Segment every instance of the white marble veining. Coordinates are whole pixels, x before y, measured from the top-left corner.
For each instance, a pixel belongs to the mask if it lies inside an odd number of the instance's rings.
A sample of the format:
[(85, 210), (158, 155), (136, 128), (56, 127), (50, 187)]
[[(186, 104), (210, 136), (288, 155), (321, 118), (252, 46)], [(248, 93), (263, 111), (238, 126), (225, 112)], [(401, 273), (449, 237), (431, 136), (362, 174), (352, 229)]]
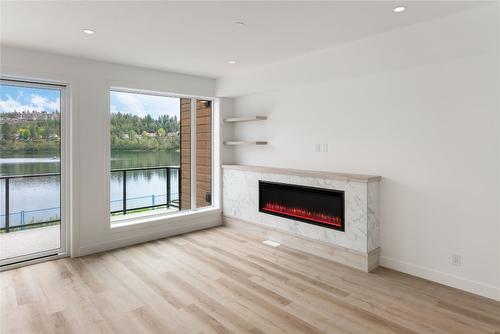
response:
[[(334, 179), (311, 176), (304, 176), (263, 172), (252, 170), (229, 168), (223, 168), (223, 209), (224, 215), (263, 225), (297, 235), (358, 251), (365, 253), (379, 247), (379, 223), (378, 214), (379, 198), (378, 194), (379, 184), (378, 180), (373, 182)], [(345, 191), (345, 232), (335, 230), (263, 213), (258, 211), (258, 184), (259, 180), (341, 190)]]
[(380, 201), (379, 194), (380, 182), (372, 182), (367, 185), (367, 211), (368, 209), (367, 233), (368, 237), (367, 242), (368, 251), (375, 249), (380, 246), (380, 226), (379, 215)]

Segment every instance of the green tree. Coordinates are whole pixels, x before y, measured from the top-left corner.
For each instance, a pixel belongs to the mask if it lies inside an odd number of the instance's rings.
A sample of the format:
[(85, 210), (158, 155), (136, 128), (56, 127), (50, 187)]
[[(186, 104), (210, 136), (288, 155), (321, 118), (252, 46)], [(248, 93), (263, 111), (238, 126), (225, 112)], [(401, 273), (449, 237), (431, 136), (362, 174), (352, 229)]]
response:
[(19, 137), (24, 140), (26, 140), (30, 139), (31, 134), (28, 128), (20, 128), (18, 131)]
[(47, 138), (46, 135), (46, 129), (44, 127), (40, 127), (39, 129), (38, 127), (38, 134), (39, 134), (41, 138), (45, 139)]

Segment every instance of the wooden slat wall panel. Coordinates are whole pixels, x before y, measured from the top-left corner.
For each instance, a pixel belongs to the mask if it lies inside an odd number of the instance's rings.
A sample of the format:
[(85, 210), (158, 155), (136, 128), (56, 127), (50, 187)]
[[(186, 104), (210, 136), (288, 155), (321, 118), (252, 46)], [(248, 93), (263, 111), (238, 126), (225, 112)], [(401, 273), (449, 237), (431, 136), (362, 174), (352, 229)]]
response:
[[(206, 200), (206, 193), (211, 192), (211, 166), (212, 144), (212, 109), (211, 104), (204, 101), (197, 101), (196, 120), (196, 152), (197, 206), (202, 207), (212, 204)], [(191, 205), (190, 201), (191, 173), (190, 175), (191, 163), (191, 143), (190, 139), (191, 133), (191, 126), (190, 109), (191, 103), (190, 99), (181, 99), (181, 171), (182, 179), (181, 183), (182, 199), (181, 205), (183, 209), (189, 209)]]
[(211, 159), (212, 153), (211, 149), (212, 127), (212, 107), (210, 102), (201, 101), (197, 101), (196, 122), (196, 174), (197, 190), (196, 199), (197, 207), (202, 207), (211, 205), (211, 202), (206, 201), (206, 194), (211, 192)]

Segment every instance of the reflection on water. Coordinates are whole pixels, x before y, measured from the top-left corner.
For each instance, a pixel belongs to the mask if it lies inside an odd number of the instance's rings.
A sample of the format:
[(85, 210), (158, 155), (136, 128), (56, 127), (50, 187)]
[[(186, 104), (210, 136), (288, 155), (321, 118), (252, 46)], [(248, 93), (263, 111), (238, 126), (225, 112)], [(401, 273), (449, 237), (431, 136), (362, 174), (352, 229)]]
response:
[[(60, 218), (60, 183), (59, 176), (39, 177), (16, 179), (10, 179), (9, 221), (11, 226), (56, 219)], [(127, 172), (127, 208), (139, 207), (166, 203), (166, 191), (167, 187), (165, 170), (154, 170), (150, 171), (141, 171)], [(60, 173), (60, 166), (59, 159), (52, 153), (18, 153), (0, 152), (0, 176), (52, 173)], [(163, 166), (178, 166), (180, 161), (180, 154), (177, 150), (148, 152), (138, 151), (112, 151), (111, 169)], [(111, 211), (122, 210), (122, 204), (123, 175), (118, 172), (112, 172), (110, 185)], [(5, 180), (0, 180), (0, 228), (5, 226)], [(173, 200), (178, 199), (178, 174), (176, 170), (171, 170), (171, 195)]]
[(54, 157), (50, 158), (3, 158), (0, 160), (2, 164), (21, 164), (40, 163), (55, 163), (59, 164), (60, 160), (58, 157)]
[(178, 166), (180, 163), (180, 154), (178, 150), (164, 150), (160, 151), (113, 151), (111, 158), (111, 169), (119, 169), (141, 167), (170, 166)]
[[(27, 152), (0, 152), (0, 176), (51, 173), (56, 173), (60, 171), (60, 166), (58, 152), (39, 152), (35, 153)], [(111, 168), (116, 169), (142, 167), (167, 166), (178, 166), (180, 162), (180, 154), (178, 150), (163, 150), (161, 151), (112, 151), (111, 158)]]
[(37, 153), (25, 152), (0, 152), (0, 176), (13, 175), (43, 174), (48, 173), (58, 173), (60, 170), (60, 161), (58, 152), (41, 152)]

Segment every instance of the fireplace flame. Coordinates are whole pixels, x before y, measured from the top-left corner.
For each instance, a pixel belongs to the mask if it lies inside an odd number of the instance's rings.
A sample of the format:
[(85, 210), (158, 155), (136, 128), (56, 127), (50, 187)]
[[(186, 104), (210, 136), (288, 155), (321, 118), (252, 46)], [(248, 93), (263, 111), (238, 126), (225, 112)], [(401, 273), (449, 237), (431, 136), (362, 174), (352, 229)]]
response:
[(274, 203), (266, 203), (262, 209), (268, 211), (286, 215), (318, 222), (326, 224), (333, 225), (338, 227), (342, 227), (341, 217), (333, 216), (321, 213), (311, 212), (303, 209), (297, 208), (292, 208), (284, 206)]

